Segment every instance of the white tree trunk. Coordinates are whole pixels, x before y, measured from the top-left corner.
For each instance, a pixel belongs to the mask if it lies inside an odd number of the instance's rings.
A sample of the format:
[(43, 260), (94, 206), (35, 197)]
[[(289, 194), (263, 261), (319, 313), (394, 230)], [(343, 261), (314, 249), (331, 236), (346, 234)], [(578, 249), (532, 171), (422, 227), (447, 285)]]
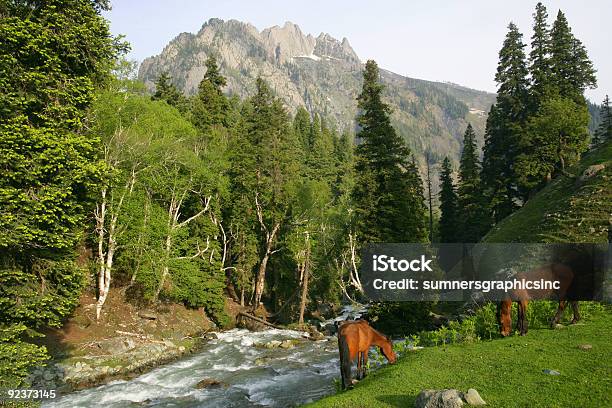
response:
[[(110, 206), (107, 202), (107, 190), (105, 187), (101, 193), (101, 201), (96, 211), (96, 226), (98, 230), (98, 260), (99, 264), (98, 281), (98, 298), (96, 304), (96, 320), (99, 320), (102, 308), (108, 296), (111, 282), (111, 274), (114, 256), (117, 246), (117, 223), (125, 197), (133, 191), (136, 175), (134, 168), (132, 174), (125, 186), (122, 192), (119, 200), (115, 207), (112, 205), (113, 201), (111, 194)], [(108, 233), (105, 237), (105, 224), (107, 211), (110, 217), (110, 223)], [(107, 242), (107, 250), (104, 254), (104, 245), (105, 239)]]
[(274, 252), (273, 248), (276, 238), (276, 236), (280, 227), (280, 223), (277, 223), (272, 229), (271, 233), (267, 234), (266, 245), (266, 250), (259, 266), (256, 282), (255, 289), (255, 294), (254, 307), (257, 308), (261, 302), (261, 300), (265, 286), (265, 280), (267, 265), (270, 255)]
[[(107, 194), (107, 189), (103, 188), (101, 192), (101, 201), (97, 204), (95, 213), (96, 225), (98, 236), (98, 255), (97, 253), (99, 267), (97, 279), (98, 280), (97, 284), (99, 292), (98, 295), (98, 300), (96, 306), (96, 320), (99, 319), (101, 308), (106, 298), (107, 294), (105, 289), (106, 287), (106, 267), (104, 247), (105, 233), (105, 224), (107, 200), (106, 196)], [(101, 298), (103, 302), (99, 302)]]

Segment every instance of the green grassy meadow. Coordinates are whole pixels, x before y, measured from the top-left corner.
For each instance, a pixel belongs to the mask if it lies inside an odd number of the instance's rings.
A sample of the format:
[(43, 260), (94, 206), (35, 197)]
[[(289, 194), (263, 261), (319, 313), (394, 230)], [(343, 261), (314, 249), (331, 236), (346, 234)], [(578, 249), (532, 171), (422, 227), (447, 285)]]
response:
[[(612, 312), (603, 311), (592, 315), (578, 324), (554, 330), (545, 328), (530, 330), (526, 337), (514, 336), (469, 344), (458, 344), (427, 348), (411, 352), (401, 357), (396, 365), (384, 367), (372, 373), (352, 390), (342, 392), (313, 403), (308, 407), (412, 407), (419, 392), (424, 389), (436, 389), (455, 388), (465, 392), (470, 388), (476, 388), (489, 407), (612, 407)], [(545, 369), (557, 370), (561, 375), (544, 374)], [(577, 347), (584, 344), (592, 345), (592, 349), (584, 350)]]

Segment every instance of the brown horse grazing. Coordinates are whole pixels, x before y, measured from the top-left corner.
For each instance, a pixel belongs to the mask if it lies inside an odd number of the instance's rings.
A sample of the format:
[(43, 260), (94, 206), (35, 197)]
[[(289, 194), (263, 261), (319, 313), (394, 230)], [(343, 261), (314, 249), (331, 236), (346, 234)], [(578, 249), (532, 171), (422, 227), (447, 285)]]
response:
[(342, 388), (345, 389), (353, 385), (351, 377), (351, 366), (354, 359), (357, 358), (357, 378), (362, 379), (366, 376), (368, 353), (371, 346), (375, 346), (379, 347), (384, 357), (393, 365), (396, 361), (396, 353), (393, 351), (391, 339), (374, 329), (364, 320), (357, 320), (355, 321), (345, 321), (339, 326), (338, 337), (342, 383)]
[[(512, 326), (512, 304), (513, 300), (517, 302), (518, 307), (517, 328), (522, 336), (527, 334), (528, 328), (526, 314), (529, 300), (546, 299), (553, 293), (551, 291), (543, 290), (516, 290), (510, 294), (508, 298), (499, 303), (497, 309), (497, 317), (500, 328), (500, 334), (505, 337), (511, 334)], [(566, 303), (566, 299), (572, 296), (572, 290), (574, 278), (574, 274), (572, 270), (569, 266), (559, 263), (553, 263), (533, 270), (526, 274), (520, 273), (515, 278), (535, 281), (540, 279), (551, 280), (559, 280), (561, 289), (554, 291), (559, 300), (559, 306), (557, 312), (551, 322), (551, 327), (557, 324), (563, 313)], [(577, 301), (571, 301), (574, 313), (572, 324), (577, 322), (580, 318)]]

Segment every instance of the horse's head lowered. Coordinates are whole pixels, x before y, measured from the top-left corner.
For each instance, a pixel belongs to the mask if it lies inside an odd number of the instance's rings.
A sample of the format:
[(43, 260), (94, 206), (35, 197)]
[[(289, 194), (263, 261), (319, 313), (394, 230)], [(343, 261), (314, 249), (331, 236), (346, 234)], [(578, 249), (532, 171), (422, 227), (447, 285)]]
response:
[(383, 356), (387, 359), (390, 364), (395, 364), (397, 359), (396, 353), (393, 349), (393, 344), (391, 340), (388, 336), (385, 336), (385, 340), (382, 344), (381, 349)]

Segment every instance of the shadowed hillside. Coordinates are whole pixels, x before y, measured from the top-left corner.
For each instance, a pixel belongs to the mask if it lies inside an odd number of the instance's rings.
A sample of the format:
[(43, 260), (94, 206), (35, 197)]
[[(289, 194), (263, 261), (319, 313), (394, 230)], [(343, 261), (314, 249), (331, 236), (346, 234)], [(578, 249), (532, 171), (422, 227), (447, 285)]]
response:
[[(608, 141), (605, 145), (596, 150), (585, 155), (579, 163), (568, 170), (568, 174), (554, 180), (518, 211), (500, 222), (482, 241), (486, 242), (607, 242), (609, 225), (612, 214), (612, 188), (610, 188), (610, 179), (612, 175), (612, 142)], [(584, 172), (595, 172), (589, 177)]]

